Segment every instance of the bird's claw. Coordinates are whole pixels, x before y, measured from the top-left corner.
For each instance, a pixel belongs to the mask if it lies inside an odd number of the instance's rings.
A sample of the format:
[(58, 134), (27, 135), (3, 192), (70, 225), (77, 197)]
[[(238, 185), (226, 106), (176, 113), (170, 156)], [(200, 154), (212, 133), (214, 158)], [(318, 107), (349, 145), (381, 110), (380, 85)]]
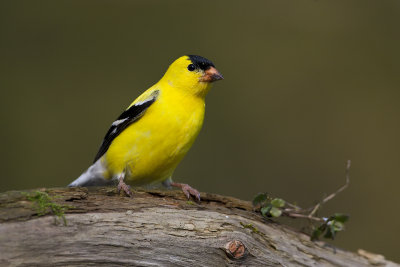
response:
[(181, 184), (181, 189), (188, 199), (190, 199), (190, 196), (192, 196), (196, 198), (199, 202), (201, 200), (200, 197), (200, 192), (197, 190), (191, 187), (190, 185), (186, 184)]
[(130, 197), (132, 198), (133, 196), (133, 194), (130, 189), (131, 187), (125, 183), (124, 184), (123, 179), (119, 179), (119, 182), (117, 188), (118, 189), (118, 193), (120, 193), (121, 189)]
[(182, 186), (182, 190), (185, 195), (189, 200), (191, 195), (195, 197), (199, 202), (200, 200), (200, 194), (197, 190), (186, 184), (185, 184)]
[(187, 184), (178, 183), (174, 182), (170, 179), (167, 180), (163, 182), (164, 186), (169, 187), (176, 187), (180, 188), (188, 199), (190, 199), (190, 196), (192, 196), (196, 198), (196, 200), (200, 202), (201, 198), (200, 197), (200, 192), (189, 185)]

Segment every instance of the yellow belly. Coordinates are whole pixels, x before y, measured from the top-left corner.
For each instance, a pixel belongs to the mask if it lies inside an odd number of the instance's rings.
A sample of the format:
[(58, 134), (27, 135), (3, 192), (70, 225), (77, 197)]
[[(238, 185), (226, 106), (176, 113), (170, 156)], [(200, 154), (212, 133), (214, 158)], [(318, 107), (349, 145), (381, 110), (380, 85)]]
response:
[(199, 98), (182, 94), (178, 92), (162, 91), (157, 99), (147, 110), (143, 117), (132, 124), (117, 137), (113, 141), (105, 155), (103, 160), (107, 169), (109, 179), (117, 176), (126, 169), (126, 181), (136, 184), (142, 184), (165, 180), (172, 175), (173, 171), (192, 145), (200, 130), (204, 119), (204, 100)]

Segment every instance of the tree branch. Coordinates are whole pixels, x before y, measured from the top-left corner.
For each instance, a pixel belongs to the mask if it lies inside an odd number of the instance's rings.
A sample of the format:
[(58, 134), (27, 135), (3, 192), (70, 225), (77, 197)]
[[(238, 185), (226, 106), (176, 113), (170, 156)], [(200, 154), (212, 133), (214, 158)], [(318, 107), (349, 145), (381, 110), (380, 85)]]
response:
[[(366, 266), (376, 264), (377, 258), (385, 264), (398, 265), (385, 260), (382, 256), (370, 258), (371, 253), (365, 252), (358, 254), (338, 249), (321, 242), (312, 242), (308, 236), (266, 219), (254, 211), (250, 202), (224, 196), (202, 193), (202, 201), (198, 203), (186, 200), (181, 192), (171, 191), (133, 191), (134, 198), (123, 197), (117, 194), (114, 188), (58, 188), (54, 189), (41, 189), (40, 192), (47, 192), (54, 203), (47, 205), (43, 216), (39, 216), (37, 203), (28, 200), (26, 193), (19, 191), (0, 193), (0, 266), (7, 266), (159, 266), (301, 266)], [(51, 207), (65, 212), (66, 226), (59, 219), (56, 225)], [(35, 190), (28, 195), (37, 194)]]

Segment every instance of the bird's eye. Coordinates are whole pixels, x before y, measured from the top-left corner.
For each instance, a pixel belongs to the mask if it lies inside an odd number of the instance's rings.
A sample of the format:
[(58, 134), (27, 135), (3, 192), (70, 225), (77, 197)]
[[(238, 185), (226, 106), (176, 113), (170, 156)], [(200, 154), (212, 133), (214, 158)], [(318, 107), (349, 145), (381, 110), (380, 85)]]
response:
[(193, 64), (189, 64), (191, 65), (187, 65), (189, 66), (187, 67), (189, 71), (194, 71), (195, 69), (195, 65)]

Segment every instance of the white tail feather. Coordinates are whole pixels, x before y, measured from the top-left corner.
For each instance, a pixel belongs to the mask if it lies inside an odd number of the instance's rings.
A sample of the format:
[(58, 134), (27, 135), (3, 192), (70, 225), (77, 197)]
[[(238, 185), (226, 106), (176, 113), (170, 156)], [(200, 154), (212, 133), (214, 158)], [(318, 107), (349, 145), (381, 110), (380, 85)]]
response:
[(85, 186), (101, 186), (113, 184), (115, 182), (111, 179), (105, 179), (103, 175), (103, 174), (106, 170), (100, 159), (99, 159), (75, 180), (70, 184), (69, 183), (68, 187)]

